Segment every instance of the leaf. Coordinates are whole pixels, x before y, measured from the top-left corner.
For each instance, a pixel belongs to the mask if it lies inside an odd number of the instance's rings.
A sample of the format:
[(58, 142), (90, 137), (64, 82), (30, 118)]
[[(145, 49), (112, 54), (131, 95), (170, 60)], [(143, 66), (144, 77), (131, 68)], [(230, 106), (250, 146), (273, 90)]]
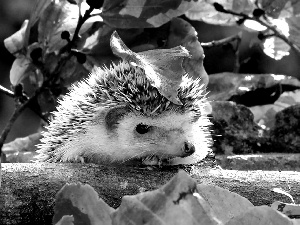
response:
[(15, 33), (9, 37), (4, 40), (4, 44), (6, 48), (11, 54), (16, 55), (17, 55), (19, 51), (25, 47), (24, 44), (25, 32), (27, 28), (28, 24), (28, 20), (25, 20), (22, 25), (20, 29)]
[(283, 58), (284, 56), (288, 56), (289, 54), (290, 47), (287, 43), (280, 39), (276, 37), (270, 37), (265, 40), (263, 44), (263, 50), (265, 54), (272, 58), (276, 60), (279, 60)]
[(242, 224), (253, 225), (263, 225), (267, 224), (278, 225), (284, 225), (282, 224), (289, 225), (293, 225), (292, 220), (283, 214), (275, 210), (270, 207), (266, 206), (262, 205), (264, 206), (258, 206), (250, 208), (249, 210), (242, 214), (233, 218), (224, 225), (238, 225)]
[(182, 65), (184, 69), (188, 74), (191, 77), (195, 80), (200, 78), (202, 83), (207, 84), (209, 79), (207, 74), (203, 65), (204, 56), (204, 52), (199, 41), (198, 40), (197, 33), (195, 29), (191, 24), (184, 20), (180, 18), (173, 18), (171, 22), (169, 35), (168, 38), (166, 48), (172, 48), (180, 45), (187, 49), (192, 57), (188, 58), (185, 58)]
[(65, 215), (54, 225), (74, 225), (74, 218), (73, 216)]
[(261, 0), (260, 2), (262, 9), (264, 9), (267, 15), (272, 17), (274, 18), (278, 18), (281, 12), (284, 8), (286, 4), (289, 0)]
[(235, 16), (228, 14), (223, 13), (216, 11), (213, 5), (214, 2), (221, 4), (225, 9), (232, 10), (238, 12), (242, 12), (246, 14), (248, 14), (252, 12), (255, 7), (255, 6), (251, 0), (208, 0), (206, 1), (201, 1), (193, 2), (193, 5), (185, 14), (189, 19), (194, 20), (202, 21), (206, 23), (218, 25), (228, 26), (237, 25)]
[[(86, 224), (97, 225), (95, 224), (110, 225), (111, 223), (110, 214), (115, 210), (110, 207), (102, 200), (91, 186), (87, 184), (66, 184), (57, 194), (56, 198), (55, 207), (54, 209), (55, 213), (53, 219), (54, 224), (61, 220), (64, 215), (72, 215), (74, 219), (74, 224)], [(67, 218), (68, 221), (72, 218)]]
[(31, 61), (24, 56), (22, 55), (21, 55), (15, 59), (13, 63), (12, 67), (10, 71), (10, 81), (13, 86), (15, 86), (18, 84), (29, 75), (28, 69), (31, 64)]
[[(40, 15), (38, 26), (38, 38), (39, 42), (43, 44), (47, 49), (49, 53), (53, 52), (60, 49), (67, 44), (66, 40), (61, 39), (61, 35), (62, 31), (69, 31), (71, 40), (78, 22), (79, 14), (79, 6), (72, 4), (65, 0), (63, 1), (52, 1), (44, 10), (42, 15)], [(82, 26), (79, 34), (81, 34), (91, 27), (94, 21), (94, 17), (93, 19), (87, 20)], [(84, 40), (78, 40), (81, 42)], [(101, 19), (97, 17), (99, 20)]]
[(35, 146), (39, 140), (41, 136), (42, 135), (38, 132), (25, 137), (20, 138), (16, 138), (14, 141), (7, 143), (3, 145), (2, 151), (7, 154), (10, 153), (26, 151), (33, 151)]
[(175, 104), (182, 104), (179, 99), (177, 95), (177, 91), (182, 80), (182, 76), (186, 73), (182, 67), (182, 62), (184, 58), (190, 57), (188, 51), (184, 48), (180, 46), (170, 49), (161, 49), (145, 51), (146, 52), (135, 53), (132, 51), (125, 45), (116, 32), (114, 32), (111, 37), (111, 47), (114, 54), (131, 63), (135, 66), (141, 67), (145, 72), (146, 76), (149, 80), (152, 85), (157, 88), (159, 92), (169, 100)]
[(187, 225), (192, 224), (218, 224), (218, 223), (211, 211), (209, 206), (204, 200), (196, 191), (196, 182), (183, 171), (179, 171), (179, 173), (172, 178), (168, 183), (157, 190), (154, 191), (141, 193), (134, 196), (124, 196), (121, 205), (116, 211), (112, 213), (112, 218), (113, 224), (123, 225), (124, 224), (154, 224), (158, 225), (163, 224), (183, 224)]
[(227, 222), (232, 218), (239, 215), (243, 213), (253, 206), (251, 202), (245, 198), (235, 193), (229, 191), (225, 189), (213, 185), (197, 184), (197, 190), (202, 197), (206, 200), (214, 214), (218, 220), (225, 224)]
[(119, 0), (112, 1), (106, 0), (103, 5), (103, 11), (101, 14), (103, 21), (113, 27), (118, 28), (141, 28), (158, 27), (170, 21), (172, 18), (177, 17), (185, 13), (189, 9), (193, 6), (192, 1), (182, 0), (166, 0), (162, 1), (158, 0), (144, 0), (140, 1), (132, 0), (125, 1)]
[(40, 0), (36, 2), (32, 12), (30, 16), (29, 23), (27, 27), (25, 35), (25, 39), (24, 41), (26, 46), (34, 42), (33, 40), (37, 41), (37, 33), (32, 31), (32, 29), (36, 24), (42, 15), (43, 15), (44, 11), (49, 5), (52, 1), (53, 0)]
[(280, 212), (281, 212), (287, 216), (291, 218), (295, 218), (299, 220), (300, 216), (300, 205), (293, 204), (289, 204), (277, 201), (271, 205), (271, 208)]

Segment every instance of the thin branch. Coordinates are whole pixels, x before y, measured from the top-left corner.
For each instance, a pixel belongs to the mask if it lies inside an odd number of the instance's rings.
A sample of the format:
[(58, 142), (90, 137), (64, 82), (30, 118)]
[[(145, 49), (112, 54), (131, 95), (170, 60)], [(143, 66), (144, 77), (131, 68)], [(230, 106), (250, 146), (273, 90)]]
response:
[(235, 60), (233, 72), (237, 73), (238, 72), (240, 67), (239, 56), (239, 48), (242, 38), (242, 32), (239, 32), (238, 34), (222, 39), (215, 41), (216, 40), (206, 43), (201, 43), (201, 45), (202, 47), (207, 49), (213, 47), (226, 45), (227, 44), (236, 41), (236, 47), (233, 49), (235, 57)]
[[(16, 97), (13, 91), (10, 90), (0, 85), (0, 92), (1, 92), (12, 98), (15, 98)], [(28, 107), (35, 113), (44, 121), (47, 123), (48, 123), (48, 119), (39, 111), (37, 110), (33, 107), (29, 105)], [(28, 96), (23, 94), (19, 99), (20, 103), (23, 103), (28, 100)]]
[(1, 134), (0, 139), (0, 156), (2, 153), (2, 147), (7, 137), (7, 136), (11, 129), (14, 123), (23, 110), (28, 106), (29, 103), (41, 93), (41, 89), (38, 89), (32, 96), (23, 103), (19, 104), (15, 109), (11, 117), (5, 127)]
[(14, 92), (0, 85), (0, 92), (1, 92), (7, 95), (8, 96), (13, 98), (14, 96), (15, 98)]
[(276, 36), (281, 39), (285, 42), (299, 55), (300, 55), (300, 48), (296, 45), (290, 40), (279, 30), (278, 30), (276, 26), (268, 24), (268, 23), (260, 19), (260, 17), (248, 16), (247, 14), (234, 12), (235, 11), (224, 9), (224, 7), (223, 6), (217, 3), (214, 3), (214, 5), (217, 11), (236, 16), (241, 17), (244, 19), (252, 20), (257, 22), (264, 26), (273, 31)]
[(214, 40), (210, 42), (205, 43), (201, 43), (201, 46), (204, 48), (209, 48), (218, 46), (228, 44), (226, 43), (230, 43), (237, 40), (241, 40), (242, 32), (239, 32), (238, 34), (222, 39), (216, 41)]

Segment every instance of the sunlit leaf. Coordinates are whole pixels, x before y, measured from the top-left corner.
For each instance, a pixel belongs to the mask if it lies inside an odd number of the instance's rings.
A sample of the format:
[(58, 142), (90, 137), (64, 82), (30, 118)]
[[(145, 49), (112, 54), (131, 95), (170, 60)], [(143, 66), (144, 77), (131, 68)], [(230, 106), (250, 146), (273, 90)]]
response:
[(18, 53), (21, 49), (25, 47), (24, 44), (25, 32), (27, 28), (28, 24), (28, 20), (25, 20), (22, 25), (19, 31), (18, 31), (9, 37), (4, 40), (4, 44), (6, 48), (10, 53), (14, 55)]
[(229, 14), (221, 13), (215, 10), (213, 3), (217, 2), (218, 3), (222, 5), (225, 9), (232, 10), (239, 13), (240, 12), (247, 14), (251, 13), (255, 7), (255, 6), (251, 0), (237, 0), (239, 1), (231, 0), (207, 0), (205, 1), (199, 1), (191, 3), (193, 5), (185, 14), (189, 19), (203, 21), (207, 23), (212, 24), (227, 26), (237, 25), (236, 22), (237, 18), (234, 16)]
[(266, 27), (262, 25), (258, 22), (253, 20), (245, 20), (243, 24), (244, 24), (244, 26), (250, 29), (257, 31), (263, 31), (267, 29)]
[(20, 56), (14, 60), (13, 64), (10, 71), (10, 80), (11, 84), (15, 86), (18, 84), (25, 78), (29, 75), (28, 70), (27, 70), (31, 64), (31, 61), (29, 60), (25, 57), (21, 55), (22, 56)]
[(281, 59), (285, 56), (288, 56), (289, 54), (290, 46), (285, 42), (283, 40), (276, 37), (270, 37), (265, 40), (263, 44), (263, 50), (265, 54), (272, 58), (276, 60), (280, 60)]

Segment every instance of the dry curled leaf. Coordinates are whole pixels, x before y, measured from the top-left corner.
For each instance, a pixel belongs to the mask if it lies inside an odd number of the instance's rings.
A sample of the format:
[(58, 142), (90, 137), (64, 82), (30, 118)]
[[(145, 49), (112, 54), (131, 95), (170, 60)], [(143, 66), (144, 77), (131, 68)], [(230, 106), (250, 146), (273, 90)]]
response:
[(112, 215), (113, 224), (130, 224), (134, 225), (143, 224), (149, 224), (164, 225), (169, 224), (176, 225), (186, 224), (184, 225), (195, 224), (204, 224), (208, 225), (213, 224), (219, 224), (212, 213), (208, 204), (196, 191), (196, 182), (183, 171), (179, 171), (179, 173), (172, 178), (167, 184), (154, 191), (142, 193), (132, 196), (127, 196), (123, 197), (121, 205)]
[(202, 46), (198, 40), (197, 33), (194, 27), (188, 22), (180, 18), (175, 18), (171, 20), (170, 28), (170, 32), (168, 38), (166, 48), (172, 48), (180, 45), (188, 50), (191, 56), (190, 58), (185, 58), (182, 65), (184, 69), (188, 74), (188, 75), (194, 79), (200, 79), (203, 84), (207, 85), (209, 78), (207, 74), (203, 65), (204, 56), (204, 52)]
[[(74, 224), (89, 224), (94, 225), (98, 224), (109, 225), (111, 224), (110, 214), (115, 210), (110, 207), (102, 200), (91, 186), (87, 184), (84, 185), (80, 184), (66, 184), (58, 193), (56, 197), (55, 212), (53, 220), (53, 224), (59, 223), (59, 222), (64, 215), (72, 215), (74, 219)], [(65, 218), (69, 222), (71, 218)]]
[(232, 218), (241, 214), (246, 211), (254, 205), (251, 202), (245, 198), (235, 193), (229, 191), (225, 189), (213, 185), (197, 184), (197, 190), (202, 197), (207, 201), (217, 219), (225, 224), (227, 222)]
[(157, 88), (159, 92), (169, 100), (175, 104), (182, 104), (179, 99), (177, 95), (177, 91), (182, 81), (182, 76), (186, 73), (182, 66), (182, 63), (185, 58), (190, 57), (188, 51), (184, 48), (180, 46), (170, 49), (161, 49), (145, 51), (146, 52), (135, 53), (128, 48), (120, 38), (116, 32), (114, 32), (111, 37), (111, 47), (114, 54), (120, 57), (124, 60), (129, 61), (132, 65), (140, 67), (145, 71), (146, 76), (149, 80), (152, 85)]
[(279, 212), (278, 212), (270, 207), (265, 205), (263, 206), (257, 206), (252, 208), (248, 210), (244, 213), (232, 219), (227, 223), (224, 225), (239, 225), (243, 224), (248, 225), (264, 225), (268, 224), (277, 225), (291, 225), (293, 224), (292, 220), (283, 214)]

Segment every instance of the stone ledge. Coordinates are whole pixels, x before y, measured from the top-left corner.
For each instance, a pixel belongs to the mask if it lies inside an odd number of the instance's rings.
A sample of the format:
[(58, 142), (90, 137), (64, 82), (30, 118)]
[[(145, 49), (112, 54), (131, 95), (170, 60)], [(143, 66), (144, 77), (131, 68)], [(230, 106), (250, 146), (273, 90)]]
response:
[(290, 154), (273, 153), (269, 154), (262, 154), (240, 155), (217, 155), (216, 158), (217, 164), (221, 166), (223, 169), (236, 170), (260, 170), (283, 171), (300, 171), (300, 154)]

